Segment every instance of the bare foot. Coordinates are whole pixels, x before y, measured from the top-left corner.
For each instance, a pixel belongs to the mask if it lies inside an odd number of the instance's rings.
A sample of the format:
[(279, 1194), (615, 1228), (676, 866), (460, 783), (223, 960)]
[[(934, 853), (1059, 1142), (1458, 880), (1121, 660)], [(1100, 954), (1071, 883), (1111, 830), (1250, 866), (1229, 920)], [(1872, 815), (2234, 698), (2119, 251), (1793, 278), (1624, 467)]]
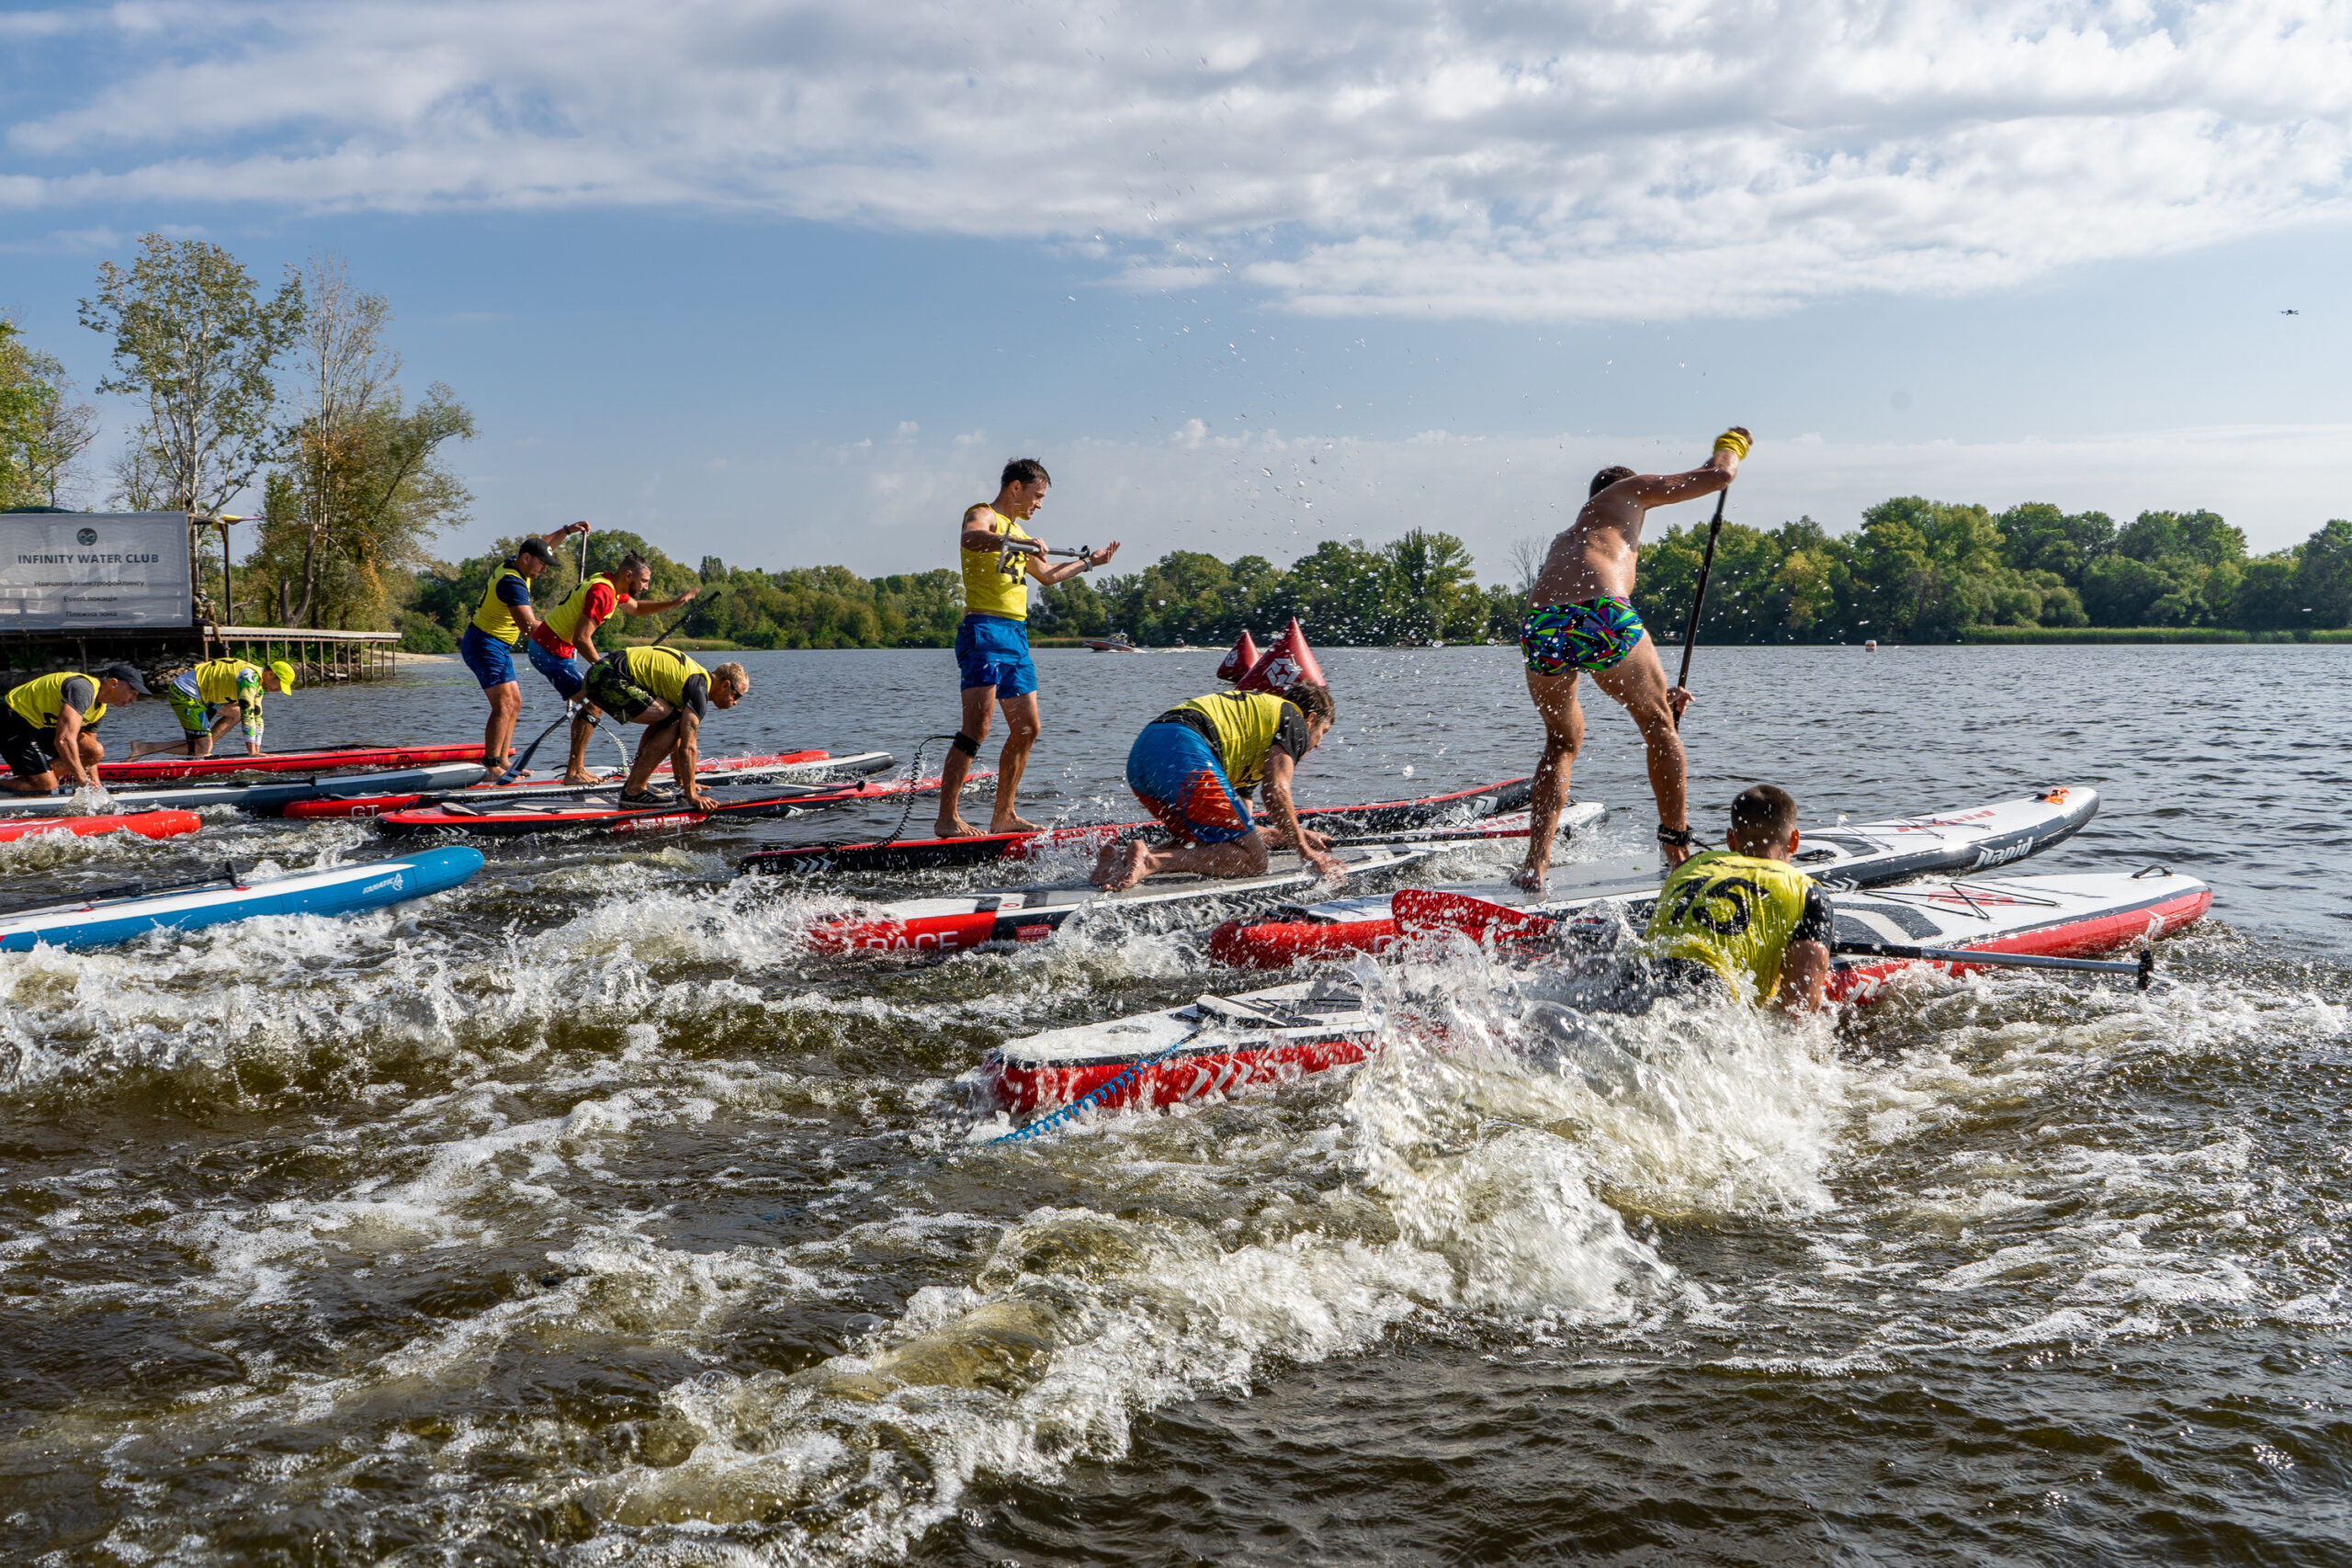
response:
[(1511, 886), (1521, 890), (1539, 894), (1544, 891), (1547, 871), (1544, 866), (1524, 865), (1510, 874), (1509, 882)]
[(592, 775), (582, 773), (574, 773), (567, 771), (562, 777), (562, 783), (573, 784), (592, 784), (601, 782)]
[(934, 837), (940, 839), (981, 836), (982, 830), (956, 817), (940, 819), (934, 826)]
[[(485, 767), (483, 773), (478, 784), (489, 784), (497, 783), (503, 779), (507, 770), (506, 765), (503, 763)], [(528, 771), (525, 771), (516, 777), (525, 778), (529, 776)]]
[(1104, 852), (1102, 860), (1113, 860), (1116, 851), (1125, 850), (1125, 865), (1117, 867), (1114, 874), (1106, 880), (1101, 874), (1104, 867), (1099, 860), (1096, 883), (1106, 891), (1114, 893), (1128, 888), (1143, 878), (1149, 852), (1148, 846), (1139, 839), (1122, 845), (1114, 845)]
[(1041, 832), (1045, 830), (1041, 826), (1014, 815), (992, 819), (989, 831), (992, 834), (1000, 834), (1018, 832)]

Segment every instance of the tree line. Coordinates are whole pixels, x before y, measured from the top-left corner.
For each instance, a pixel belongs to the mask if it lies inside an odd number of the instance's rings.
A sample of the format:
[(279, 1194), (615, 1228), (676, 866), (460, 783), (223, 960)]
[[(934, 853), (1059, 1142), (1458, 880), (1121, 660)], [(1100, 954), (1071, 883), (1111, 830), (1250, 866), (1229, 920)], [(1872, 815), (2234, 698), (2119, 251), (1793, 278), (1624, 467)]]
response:
[[(1718, 540), (1700, 635), (1711, 644), (1951, 641), (1979, 630), (2097, 627), (2296, 634), (2352, 626), (2352, 523), (2333, 520), (2293, 548), (2249, 557), (2242, 533), (2212, 512), (2146, 512), (2120, 526), (2106, 514), (2032, 502), (2002, 512), (1913, 497), (1880, 502), (1852, 533), (1834, 536), (1807, 516), (1769, 530), (1727, 523)], [(1469, 549), (1452, 534), (1416, 529), (1385, 545), (1329, 541), (1284, 568), (1254, 554), (1231, 560), (1179, 549), (1130, 574), (1079, 577), (1035, 593), (1030, 626), (1040, 637), (1125, 637), (1142, 646), (1228, 643), (1244, 629), (1263, 633), (1295, 616), (1315, 640), (1331, 646), (1513, 640), (1546, 540), (1524, 540), (1514, 552), (1517, 582), (1480, 586)], [(602, 570), (633, 548), (654, 563), (657, 598), (702, 590), (677, 617), (682, 636), (775, 649), (949, 646), (963, 610), (959, 574), (950, 569), (866, 580), (840, 566), (767, 571), (727, 565), (714, 557), (688, 568), (626, 530), (589, 535), (589, 570)], [(492, 554), (421, 572), (401, 621), (404, 646), (423, 652), (453, 649), (494, 567), (516, 541), (503, 541)], [(1645, 621), (1668, 641), (1680, 636), (1696, 585), (1707, 528), (1672, 525), (1643, 547), (1634, 600)], [(537, 581), (536, 598), (552, 604), (579, 579), (570, 558)], [(648, 634), (653, 626), (628, 623), (621, 635)]]
[(212, 517), (241, 495), (258, 491), (264, 508), (244, 537), (249, 555), (231, 573), (219, 529), (200, 529), (198, 596), (214, 620), (322, 628), (382, 629), (411, 602), (437, 531), (469, 521), (469, 492), (444, 463), (447, 449), (475, 434), (472, 415), (437, 381), (413, 405), (400, 387), (401, 359), (387, 340), (392, 313), (384, 297), (356, 288), (342, 260), (328, 254), (292, 269), (267, 293), (232, 254), (213, 243), (148, 233), (130, 265), (101, 262), (93, 296), (78, 302), (81, 323), (109, 340), (109, 370), (93, 390), (126, 398), (139, 412), (103, 477), (85, 471), (98, 422), (53, 355), (27, 344), (13, 322), (0, 319), (0, 507), (60, 507), (94, 496), (125, 511), (180, 511)]

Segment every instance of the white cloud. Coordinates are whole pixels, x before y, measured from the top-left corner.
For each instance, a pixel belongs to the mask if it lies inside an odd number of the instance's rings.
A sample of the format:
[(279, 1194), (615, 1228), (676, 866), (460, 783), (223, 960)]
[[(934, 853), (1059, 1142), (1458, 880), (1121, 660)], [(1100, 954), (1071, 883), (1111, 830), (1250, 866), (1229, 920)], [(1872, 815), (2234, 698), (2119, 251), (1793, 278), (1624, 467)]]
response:
[(2149, 6), (2139, 0), (1792, 0), (1791, 4), (1365, 5), (1000, 5), (948, 0), (916, 7), (733, 0), (649, 6), (633, 0), (403, 0), (400, 5), (176, 5), (17, 14), (9, 29), (26, 51), (70, 33), (82, 57), (150, 61), (6, 127), (15, 172), (0, 181), (0, 207), (256, 202), (309, 210), (687, 204), (946, 233), (1024, 234), (1193, 279), (1237, 276), (1301, 311), (1567, 319), (1755, 313), (1853, 290), (1940, 294), (1997, 287), (2071, 264), (2172, 251), (2343, 214), (2352, 158), (2352, 7), (2312, 0)]

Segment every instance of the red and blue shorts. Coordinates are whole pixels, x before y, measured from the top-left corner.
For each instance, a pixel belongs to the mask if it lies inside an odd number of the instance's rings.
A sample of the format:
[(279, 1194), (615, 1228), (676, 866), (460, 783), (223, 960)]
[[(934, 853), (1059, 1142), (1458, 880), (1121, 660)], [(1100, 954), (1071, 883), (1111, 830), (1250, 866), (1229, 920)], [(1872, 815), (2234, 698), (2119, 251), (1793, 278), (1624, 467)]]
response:
[(1145, 807), (1182, 842), (1204, 845), (1233, 841), (1256, 829), (1247, 804), (1227, 779), (1215, 749), (1199, 732), (1182, 723), (1154, 723), (1144, 728), (1131, 749), (1125, 774), (1131, 789)]

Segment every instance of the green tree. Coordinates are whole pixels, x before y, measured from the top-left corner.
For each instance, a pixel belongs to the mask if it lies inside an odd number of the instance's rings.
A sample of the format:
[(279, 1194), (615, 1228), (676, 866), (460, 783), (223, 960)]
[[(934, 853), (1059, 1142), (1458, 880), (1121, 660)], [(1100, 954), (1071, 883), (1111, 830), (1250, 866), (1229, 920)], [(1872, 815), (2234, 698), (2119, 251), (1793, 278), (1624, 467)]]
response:
[(59, 504), (60, 496), (74, 477), (76, 461), (96, 435), (96, 410), (72, 398), (73, 383), (54, 355), (27, 346), (14, 322), (0, 315), (0, 507)]
[(213, 513), (249, 484), (269, 456), (273, 363), (292, 341), (302, 317), (302, 286), (290, 273), (274, 297), (262, 300), (249, 274), (229, 251), (203, 240), (174, 242), (153, 232), (141, 237), (141, 256), (127, 269), (101, 262), (96, 298), (79, 302), (82, 323), (111, 338), (113, 371), (96, 389), (144, 400), (145, 412), (131, 443), (162, 479), (166, 508)]
[(2312, 612), (2304, 619), (2314, 624), (2314, 629), (2333, 629), (2352, 626), (2352, 522), (2339, 519), (2328, 522), (2303, 545), (2297, 571), (2297, 587), (2303, 604)]
[(2079, 591), (2088, 565), (2113, 547), (2116, 530), (2110, 516), (2098, 511), (2068, 514), (2051, 503), (2025, 503), (2002, 513), (1996, 521), (2007, 563), (2020, 570), (2054, 572), (2064, 585)]

